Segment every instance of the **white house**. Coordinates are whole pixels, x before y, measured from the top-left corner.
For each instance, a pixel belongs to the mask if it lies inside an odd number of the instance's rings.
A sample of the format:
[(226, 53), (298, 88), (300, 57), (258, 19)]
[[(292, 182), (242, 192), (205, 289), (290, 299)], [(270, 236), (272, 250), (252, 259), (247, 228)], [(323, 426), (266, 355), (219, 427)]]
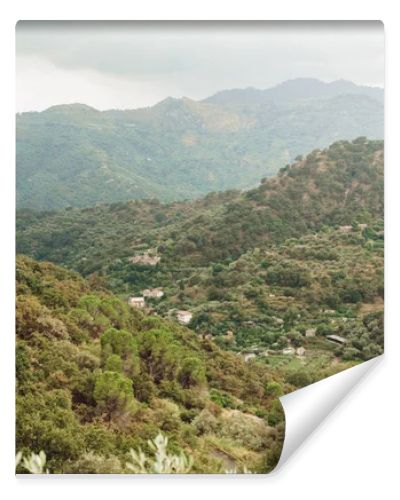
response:
[(145, 308), (145, 301), (144, 297), (136, 296), (138, 297), (133, 296), (129, 298), (129, 305), (132, 307), (136, 308), (141, 309)]
[(192, 319), (193, 315), (190, 311), (180, 310), (178, 311), (176, 311), (176, 315), (178, 322), (185, 325), (190, 323), (191, 319)]
[(147, 265), (154, 266), (158, 264), (158, 263), (161, 259), (162, 258), (157, 255), (152, 255), (149, 250), (141, 254), (133, 256), (128, 259), (130, 263), (135, 264)]
[(144, 297), (155, 298), (160, 298), (164, 296), (164, 293), (161, 288), (154, 288), (152, 289), (147, 289), (142, 292)]

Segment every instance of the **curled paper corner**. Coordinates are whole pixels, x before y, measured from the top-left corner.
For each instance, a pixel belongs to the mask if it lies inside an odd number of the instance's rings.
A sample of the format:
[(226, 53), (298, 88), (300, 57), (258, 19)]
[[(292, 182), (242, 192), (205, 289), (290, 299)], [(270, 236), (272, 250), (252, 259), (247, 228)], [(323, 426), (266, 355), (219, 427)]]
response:
[(285, 437), (282, 452), (278, 463), (273, 472), (278, 472), (303, 443), (364, 377), (368, 373), (383, 359), (383, 355), (377, 357), (332, 376), (286, 395), (279, 398), (285, 413)]

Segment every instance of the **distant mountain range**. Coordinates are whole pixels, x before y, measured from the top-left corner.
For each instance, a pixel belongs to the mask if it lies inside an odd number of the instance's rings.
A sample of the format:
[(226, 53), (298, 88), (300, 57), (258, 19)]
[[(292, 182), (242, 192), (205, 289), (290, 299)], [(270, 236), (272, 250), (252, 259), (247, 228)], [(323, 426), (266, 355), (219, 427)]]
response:
[(286, 81), (274, 87), (263, 90), (252, 88), (226, 90), (219, 92), (203, 101), (205, 102), (223, 105), (247, 104), (272, 103), (287, 103), (291, 101), (310, 99), (330, 99), (342, 95), (362, 95), (373, 98), (383, 104), (384, 98), (384, 94), (383, 89), (376, 87), (361, 86), (345, 80), (339, 80), (328, 83), (323, 82), (317, 79), (307, 78), (301, 78)]
[(78, 207), (135, 199), (157, 198), (164, 201), (196, 198), (209, 192), (251, 188), (257, 186), (262, 178), (274, 175), (282, 165), (313, 149), (325, 147), (336, 140), (366, 136), (373, 139), (383, 138), (383, 89), (361, 86), (342, 80), (326, 83), (313, 79), (295, 79), (265, 90), (251, 88), (222, 91), (202, 101), (168, 98), (152, 107), (133, 110), (111, 110), (101, 112), (83, 104), (58, 105), (44, 111), (18, 114), (16, 119), (17, 201), (17, 207), (50, 210), (73, 206)]
[(264, 180), (257, 188), (242, 192), (232, 191), (210, 194), (201, 199), (162, 204), (154, 200), (133, 201), (122, 203), (105, 204), (83, 209), (76, 208), (47, 213), (38, 213), (33, 210), (18, 210), (17, 215), (17, 251), (39, 260), (47, 260), (70, 267), (85, 275), (95, 272), (110, 275), (109, 269), (124, 261), (127, 267), (121, 275), (125, 281), (133, 264), (128, 259), (137, 252), (157, 248), (162, 258), (157, 270), (188, 269), (192, 273), (192, 267), (232, 260), (250, 250), (283, 243), (287, 240), (320, 231), (324, 225), (334, 227), (383, 218), (383, 174), (384, 166), (383, 141), (373, 141), (360, 138), (350, 142), (340, 140), (324, 150), (315, 150), (292, 164), (281, 169), (276, 176)]

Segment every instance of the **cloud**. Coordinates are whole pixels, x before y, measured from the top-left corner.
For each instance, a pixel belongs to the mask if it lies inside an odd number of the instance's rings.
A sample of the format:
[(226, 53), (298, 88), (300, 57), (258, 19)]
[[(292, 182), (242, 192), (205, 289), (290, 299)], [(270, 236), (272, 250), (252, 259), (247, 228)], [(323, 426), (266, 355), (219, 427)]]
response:
[(151, 105), (169, 95), (176, 97), (184, 95), (197, 99), (205, 97), (224, 88), (251, 86), (265, 88), (290, 78), (301, 77), (315, 77), (327, 81), (342, 78), (365, 84), (383, 85), (383, 26), (376, 22), (340, 23), (247, 23), (107, 22), (42, 22), (26, 21), (17, 24), (17, 110), (42, 109), (50, 104), (77, 101), (93, 105), (101, 109), (120, 107), (124, 108)]

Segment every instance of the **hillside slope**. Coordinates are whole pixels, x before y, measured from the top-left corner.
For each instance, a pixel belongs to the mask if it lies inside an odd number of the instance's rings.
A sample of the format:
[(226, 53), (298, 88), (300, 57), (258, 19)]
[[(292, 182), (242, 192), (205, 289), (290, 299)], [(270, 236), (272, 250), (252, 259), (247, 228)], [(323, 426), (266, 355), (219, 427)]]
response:
[(96, 271), (101, 272), (120, 259), (126, 259), (140, 251), (157, 247), (162, 258), (160, 266), (200, 265), (235, 259), (248, 250), (258, 246), (279, 243), (290, 237), (298, 237), (317, 230), (324, 225), (334, 226), (367, 222), (383, 216), (383, 142), (360, 138), (352, 142), (340, 141), (323, 150), (316, 150), (297, 162), (282, 169), (276, 177), (264, 180), (258, 188), (245, 192), (231, 191), (209, 195), (196, 201), (165, 204), (142, 201), (104, 205), (81, 210), (71, 209), (54, 213), (37, 213), (30, 211), (19, 211), (17, 215), (17, 250), (38, 259), (45, 259), (70, 266), (86, 275)]
[(348, 82), (327, 84), (313, 80), (299, 80), (288, 82), (267, 91), (250, 90), (222, 92), (204, 101), (197, 102), (187, 98), (177, 99), (169, 98), (150, 108), (123, 111), (113, 110), (102, 112), (81, 104), (55, 106), (40, 113), (25, 113), (17, 115), (17, 207), (43, 210), (87, 206), (98, 203), (155, 198), (165, 201), (192, 199), (213, 191), (250, 188), (257, 185), (261, 177), (275, 174), (280, 166), (315, 147), (325, 147), (337, 139), (351, 139), (363, 135), (378, 139), (383, 137), (383, 107), (381, 90), (357, 86)]
[[(130, 294), (140, 296), (149, 288), (163, 289), (162, 299), (146, 299), (148, 310), (173, 320), (176, 310), (190, 311), (193, 316), (189, 326), (201, 335), (212, 336), (218, 344), (226, 349), (243, 352), (247, 349), (272, 350), (274, 357), (269, 359), (285, 363), (291, 358), (279, 356), (280, 351), (298, 346), (307, 350), (301, 366), (288, 364), (288, 370), (308, 366), (312, 374), (316, 370), (331, 370), (339, 360), (364, 360), (381, 353), (383, 344), (383, 142), (360, 138), (352, 142), (338, 141), (325, 150), (315, 150), (304, 158), (283, 168), (275, 178), (266, 179), (258, 188), (250, 191), (211, 194), (200, 200), (167, 204), (141, 201), (104, 205), (82, 210), (74, 209), (53, 213), (19, 212), (17, 219), (17, 250), (40, 259), (47, 259), (71, 267), (113, 290), (127, 301)], [(326, 335), (338, 335), (345, 340), (342, 345), (333, 347)], [(317, 334), (315, 339), (304, 336), (310, 328)]]
[(193, 472), (222, 472), (228, 468), (242, 472), (244, 468), (257, 472), (268, 472), (276, 465), (282, 446), (284, 427), (284, 418), (277, 394), (294, 389), (279, 373), (257, 364), (246, 364), (239, 356), (222, 351), (210, 341), (202, 341), (185, 328), (159, 318), (143, 315), (104, 290), (92, 286), (77, 275), (48, 263), (38, 263), (21, 256), (17, 258), (17, 347), (16, 360), (17, 382), (17, 418), (16, 447), (23, 453), (46, 451), (48, 468), (54, 473), (129, 473), (125, 465), (129, 458), (129, 449), (143, 447), (145, 452), (151, 454), (147, 439), (153, 439), (161, 432), (169, 437), (172, 451), (184, 450), (193, 460)]

